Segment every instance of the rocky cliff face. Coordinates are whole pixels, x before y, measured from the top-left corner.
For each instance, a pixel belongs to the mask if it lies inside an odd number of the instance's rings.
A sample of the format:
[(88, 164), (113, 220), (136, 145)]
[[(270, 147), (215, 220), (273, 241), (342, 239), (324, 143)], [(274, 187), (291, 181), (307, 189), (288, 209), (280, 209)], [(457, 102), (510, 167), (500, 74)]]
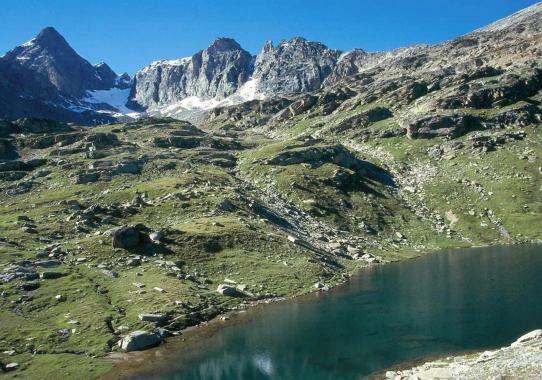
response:
[(333, 71), (337, 65), (341, 52), (337, 50), (330, 49), (318, 42), (310, 42), (302, 38), (297, 37), (290, 40), (282, 42), (276, 47), (269, 40), (257, 57), (254, 72), (254, 77), (257, 81), (257, 89), (268, 96), (283, 94), (314, 91), (320, 88), (326, 79)]
[(209, 99), (214, 98), (221, 99), (235, 92), (241, 85), (247, 81), (252, 70), (252, 56), (235, 41), (228, 38), (218, 38), (208, 47), (190, 57), (172, 61), (157, 61), (138, 72), (135, 76), (131, 96), (131, 102), (142, 108), (152, 108), (176, 103), (190, 97), (196, 97), (202, 99)]
[[(208, 48), (191, 57), (170, 61), (157, 61), (141, 70), (136, 74), (131, 95), (131, 105), (141, 110), (151, 110), (160, 112), (160, 109), (171, 109), (173, 105), (180, 104), (183, 108), (211, 108), (217, 105), (225, 105), (224, 98), (239, 92), (234, 98), (228, 99), (225, 104), (235, 103), (260, 97), (270, 97), (315, 91), (327, 83), (332, 83), (344, 76), (358, 72), (368, 54), (358, 49), (345, 54), (338, 50), (332, 49), (318, 42), (310, 42), (303, 38), (297, 37), (275, 45), (269, 40), (257, 56), (252, 57), (233, 40), (222, 38), (218, 39)], [(196, 97), (197, 101), (187, 101), (184, 99)], [(249, 78), (254, 80), (242, 88)]]

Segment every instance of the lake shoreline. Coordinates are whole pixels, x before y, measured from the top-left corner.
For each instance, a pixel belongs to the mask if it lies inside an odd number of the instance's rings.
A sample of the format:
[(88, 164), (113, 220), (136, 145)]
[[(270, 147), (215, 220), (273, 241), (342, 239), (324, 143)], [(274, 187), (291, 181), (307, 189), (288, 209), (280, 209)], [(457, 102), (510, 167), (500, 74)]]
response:
[[(202, 336), (208, 336), (219, 330), (233, 325), (249, 323), (251, 319), (264, 312), (266, 305), (289, 302), (302, 303), (304, 299), (312, 301), (321, 295), (331, 296), (342, 288), (347, 287), (352, 280), (361, 275), (366, 271), (376, 267), (413, 261), (431, 255), (435, 255), (440, 252), (465, 249), (459, 246), (452, 248), (430, 250), (411, 257), (405, 257), (391, 261), (382, 262), (377, 264), (368, 264), (349, 273), (348, 277), (330, 287), (328, 291), (320, 291), (316, 289), (308, 293), (287, 297), (279, 297), (251, 302), (242, 309), (222, 313), (211, 319), (194, 326), (183, 329), (178, 336), (171, 337), (159, 346), (145, 351), (124, 353), (120, 352), (113, 352), (105, 359), (114, 364), (112, 369), (99, 378), (105, 380), (130, 378), (134, 376), (144, 376), (152, 373), (152, 369), (156, 368), (156, 364), (148, 365), (148, 359), (156, 360), (165, 355), (169, 358), (172, 352), (181, 353), (185, 350), (189, 350), (193, 346), (197, 346), (197, 340)], [(451, 351), (445, 354), (426, 355), (422, 357), (403, 362), (384, 370), (379, 370), (367, 378), (382, 378), (386, 371), (408, 368), (445, 357), (454, 357), (478, 354), (480, 350), (466, 350)], [(487, 245), (473, 245), (468, 249), (539, 245), (541, 242), (524, 242), (518, 243)], [(495, 349), (497, 346), (489, 346), (485, 349)]]

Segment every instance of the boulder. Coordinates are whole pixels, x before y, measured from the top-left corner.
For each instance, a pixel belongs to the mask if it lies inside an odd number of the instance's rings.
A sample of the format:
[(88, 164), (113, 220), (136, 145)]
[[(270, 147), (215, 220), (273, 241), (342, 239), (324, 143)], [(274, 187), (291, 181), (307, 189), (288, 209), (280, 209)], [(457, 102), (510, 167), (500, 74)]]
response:
[(70, 177), (71, 181), (75, 184), (84, 184), (96, 182), (100, 177), (100, 173), (94, 172), (83, 172), (79, 173), (76, 173)]
[(104, 269), (100, 272), (106, 276), (112, 278), (117, 278), (119, 276), (117, 272), (111, 270), (105, 269)]
[(19, 363), (13, 362), (11, 363), (9, 363), (4, 366), (3, 367), (6, 372), (9, 372), (18, 369), (20, 367)]
[(58, 266), (62, 263), (58, 260), (41, 260), (35, 262), (34, 265), (45, 268), (49, 268)]
[(232, 297), (244, 297), (245, 295), (246, 294), (235, 287), (227, 284), (220, 284), (217, 288), (217, 292), (225, 296)]
[(159, 242), (163, 240), (164, 238), (164, 233), (161, 231), (156, 231), (149, 234), (149, 236), (150, 240), (154, 242)]
[(40, 287), (40, 283), (36, 282), (25, 282), (27, 283), (23, 283), (20, 285), (20, 289), (24, 291), (32, 291), (37, 289)]
[(113, 248), (118, 248), (129, 249), (134, 248), (139, 245), (142, 241), (141, 231), (146, 228), (142, 225), (124, 225), (119, 228), (113, 232), (112, 237), (112, 244)]
[(138, 331), (134, 331), (123, 337), (118, 343), (119, 347), (126, 351), (139, 351), (154, 347), (161, 343), (161, 339), (157, 334), (139, 330)]
[(65, 275), (65, 274), (61, 272), (46, 271), (41, 273), (39, 275), (41, 279), (57, 279)]
[(167, 316), (163, 314), (149, 314), (143, 313), (138, 315), (138, 318), (142, 321), (148, 322), (159, 323), (165, 321), (167, 318)]
[(23, 178), (27, 175), (27, 172), (23, 171), (10, 171), (6, 172), (0, 172), (0, 181), (7, 181), (7, 182), (11, 181), (15, 181), (19, 180)]

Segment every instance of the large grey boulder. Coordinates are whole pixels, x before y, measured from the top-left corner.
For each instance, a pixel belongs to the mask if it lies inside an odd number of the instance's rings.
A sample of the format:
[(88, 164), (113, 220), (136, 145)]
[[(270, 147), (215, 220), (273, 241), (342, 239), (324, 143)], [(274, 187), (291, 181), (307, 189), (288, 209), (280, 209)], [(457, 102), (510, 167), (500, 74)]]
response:
[(535, 340), (542, 340), (542, 329), (537, 329), (523, 335), (516, 340), (512, 345), (512, 347), (516, 347), (521, 344)]
[(118, 248), (129, 249), (134, 248), (144, 241), (144, 237), (141, 232), (145, 230), (145, 226), (140, 224), (136, 225), (124, 225), (117, 229), (112, 233), (112, 244), (113, 248)]
[(123, 337), (118, 343), (120, 348), (126, 351), (140, 351), (154, 347), (161, 343), (161, 339), (157, 334), (149, 332), (138, 330), (139, 331), (134, 331)]
[(220, 284), (217, 288), (217, 292), (222, 295), (230, 297), (250, 297), (253, 295), (245, 290), (242, 290), (243, 288), (239, 286), (234, 286), (227, 284)]

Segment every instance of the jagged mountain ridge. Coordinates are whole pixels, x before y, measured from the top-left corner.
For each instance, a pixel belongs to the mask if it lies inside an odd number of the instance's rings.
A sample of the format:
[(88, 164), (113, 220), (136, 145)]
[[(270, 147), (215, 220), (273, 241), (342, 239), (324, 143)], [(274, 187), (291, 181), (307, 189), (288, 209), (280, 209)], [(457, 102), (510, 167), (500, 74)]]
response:
[[(156, 61), (136, 73), (132, 82), (127, 74), (118, 77), (105, 62), (94, 66), (77, 54), (54, 28), (46, 28), (34, 39), (12, 50), (0, 59), (0, 118), (11, 119), (26, 116), (34, 116), (85, 123), (106, 122), (139, 114), (162, 115), (189, 119), (193, 110), (205, 111), (212, 108), (258, 99), (266, 99), (316, 91), (344, 81), (347, 85), (355, 74), (371, 73), (373, 80), (382, 81), (403, 76), (444, 75), (463, 72), (485, 65), (505, 67), (540, 55), (540, 4), (536, 4), (509, 17), (466, 35), (437, 45), (420, 45), (383, 52), (368, 53), (360, 49), (344, 52), (298, 37), (276, 44), (268, 41), (257, 55), (253, 56), (232, 39), (219, 37), (208, 47), (190, 57), (174, 60)], [(526, 46), (525, 52), (518, 40)]]
[(235, 53), (242, 55), (244, 64), (248, 53), (236, 43), (232, 44), (230, 53), (234, 59), (228, 65), (236, 68), (235, 75), (219, 70), (210, 82), (208, 79), (201, 80), (201, 73), (193, 63), (196, 57), (203, 58), (204, 67), (216, 69), (213, 61), (220, 60), (225, 54), (213, 52), (213, 45), (220, 41), (232, 39), (219, 38), (206, 49), (193, 56), (171, 61), (156, 61), (135, 74), (130, 103), (133, 108), (149, 111), (154, 114), (183, 118), (187, 115), (186, 111), (193, 109), (208, 109), (223, 105), (229, 105), (247, 101), (315, 91), (326, 85), (334, 83), (346, 76), (358, 73), (369, 54), (358, 48), (346, 53), (339, 50), (329, 48), (322, 43), (309, 41), (301, 37), (295, 37), (275, 45), (268, 40), (261, 51), (251, 59), (251, 64), (237, 65)]
[(135, 108), (144, 109), (167, 105), (180, 101), (186, 98), (193, 97), (204, 99), (217, 98), (221, 99), (233, 93), (244, 83), (248, 80), (253, 63), (251, 54), (242, 48), (235, 40), (227, 38), (217, 38), (209, 47), (197, 53), (192, 56), (172, 61), (157, 61), (137, 72), (134, 78), (130, 101)]

